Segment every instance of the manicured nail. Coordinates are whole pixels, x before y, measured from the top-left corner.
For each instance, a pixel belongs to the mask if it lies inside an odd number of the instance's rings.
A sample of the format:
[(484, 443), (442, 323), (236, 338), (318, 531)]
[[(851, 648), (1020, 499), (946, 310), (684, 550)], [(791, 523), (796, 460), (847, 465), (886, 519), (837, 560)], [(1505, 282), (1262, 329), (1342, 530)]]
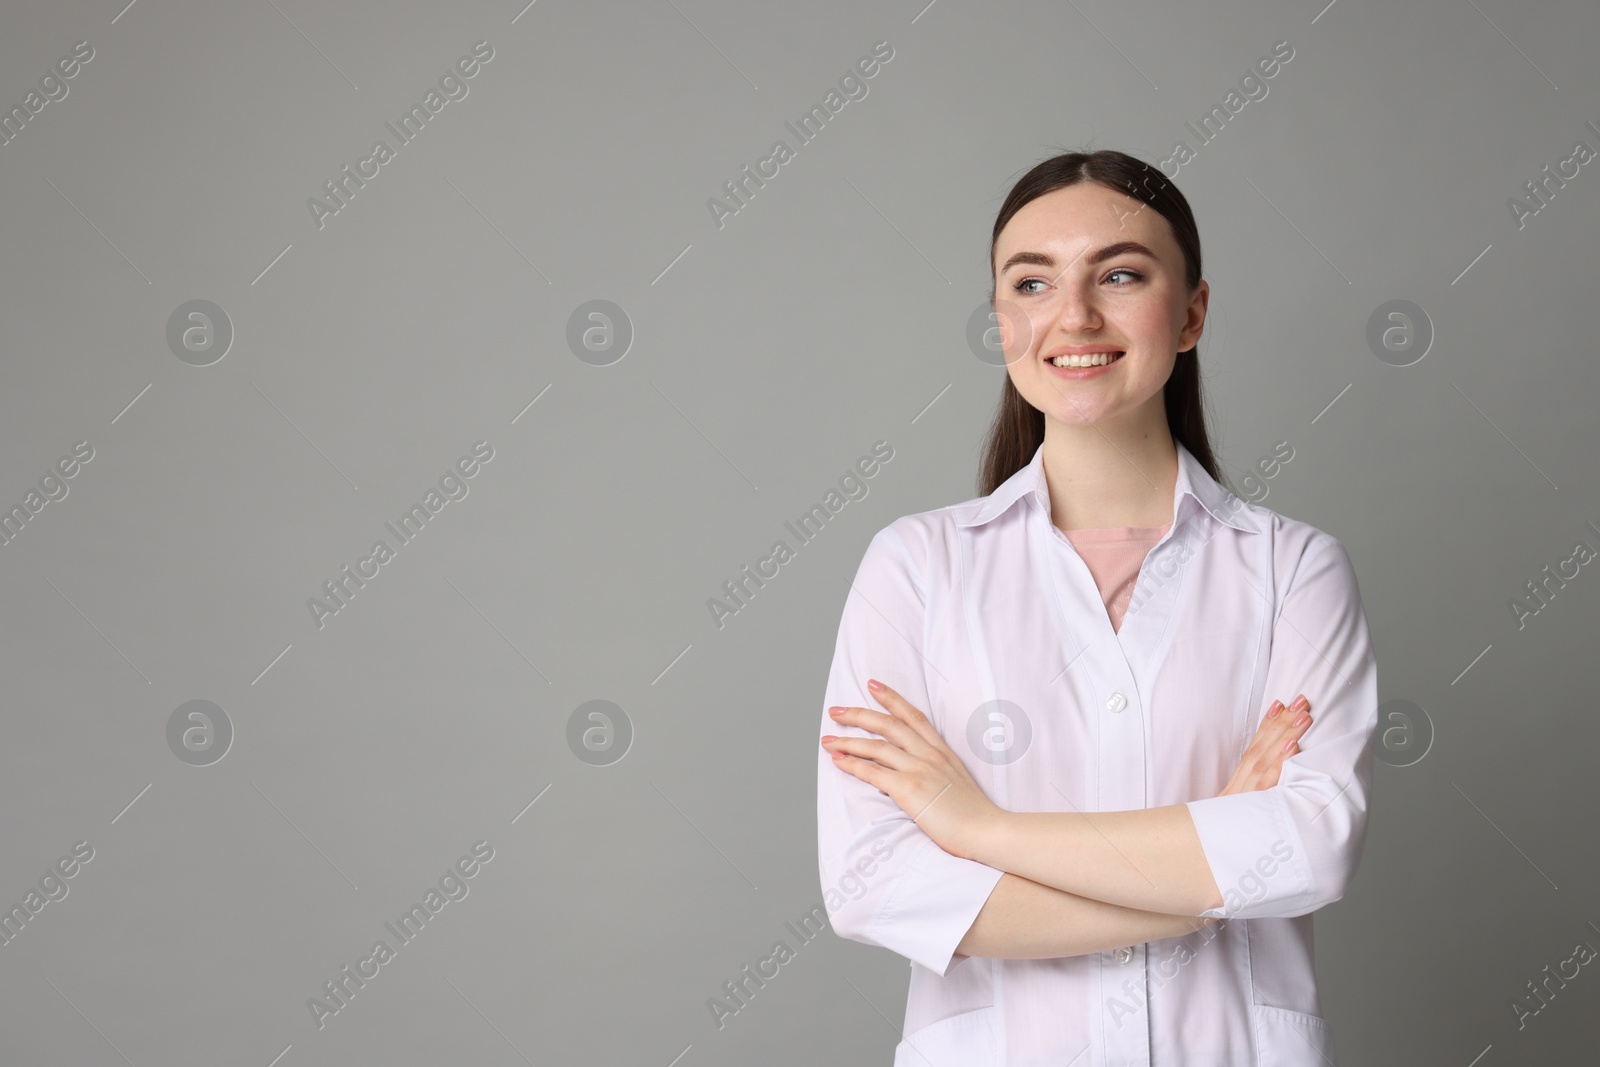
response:
[(1275, 700), (1269, 708), (1267, 712), (1267, 718), (1275, 717), (1284, 707), (1280, 701)]
[(1286, 754), (1294, 747), (1296, 743), (1294, 740), (1289, 740), (1291, 741), (1287, 742), (1283, 750)]
[(870, 689), (877, 691), (884, 688), (883, 684), (874, 679), (869, 679), (867, 684)]
[(836, 740), (836, 735), (824, 735), (820, 740), (821, 743), (825, 745), (829, 742)]
[(1309, 703), (1304, 694), (1299, 694), (1291, 706), (1301, 710), (1309, 710)]
[(844, 709), (841, 707), (835, 707), (828, 709), (829, 714), (834, 717), (840, 716), (844, 713)]
[(1295, 727), (1299, 727), (1309, 720), (1309, 716), (1307, 712), (1302, 711), (1295, 720), (1292, 725)]
[(832, 759), (836, 761), (844, 759), (847, 754), (841, 752), (832, 754)]

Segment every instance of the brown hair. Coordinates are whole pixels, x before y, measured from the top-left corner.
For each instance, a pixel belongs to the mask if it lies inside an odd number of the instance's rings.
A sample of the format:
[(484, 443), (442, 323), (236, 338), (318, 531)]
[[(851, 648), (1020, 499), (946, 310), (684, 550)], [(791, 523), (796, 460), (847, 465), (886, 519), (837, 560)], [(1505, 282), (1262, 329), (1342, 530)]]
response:
[[(1191, 292), (1201, 280), (1201, 250), (1197, 226), (1186, 198), (1159, 170), (1118, 150), (1064, 153), (1037, 164), (1017, 181), (1003, 202), (994, 224), (989, 257), (992, 280), (994, 276), (994, 254), (999, 235), (1016, 212), (1036, 198), (1057, 189), (1089, 181), (1097, 182), (1146, 203), (1167, 220), (1185, 261), (1186, 282)], [(1026, 466), (1044, 440), (1045, 416), (1019, 395), (1008, 373), (1004, 379), (999, 406), (987, 435), (980, 464), (979, 495), (988, 496), (1014, 473)], [(1197, 348), (1180, 353), (1164, 389), (1165, 408), (1171, 437), (1183, 444), (1214, 479), (1223, 480), (1211, 448), (1206, 427)], [(989, 305), (994, 306), (996, 291), (992, 287)]]

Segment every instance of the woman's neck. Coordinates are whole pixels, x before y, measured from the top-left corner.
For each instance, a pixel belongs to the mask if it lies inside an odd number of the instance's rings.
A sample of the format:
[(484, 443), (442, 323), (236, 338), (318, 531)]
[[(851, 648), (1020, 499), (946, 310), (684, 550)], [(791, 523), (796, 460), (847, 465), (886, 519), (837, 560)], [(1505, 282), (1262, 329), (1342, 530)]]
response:
[(1070, 425), (1047, 419), (1043, 458), (1054, 526), (1063, 531), (1112, 527), (1157, 527), (1173, 521), (1173, 496), (1178, 470), (1178, 454), (1163, 414), (1159, 422), (1118, 426), (1113, 423)]

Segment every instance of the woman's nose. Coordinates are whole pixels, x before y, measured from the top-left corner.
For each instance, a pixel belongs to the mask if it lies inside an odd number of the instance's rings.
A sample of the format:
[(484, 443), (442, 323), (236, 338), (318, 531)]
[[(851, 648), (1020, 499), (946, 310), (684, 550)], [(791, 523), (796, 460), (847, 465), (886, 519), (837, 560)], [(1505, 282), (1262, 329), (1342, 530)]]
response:
[(1092, 297), (1063, 288), (1053, 309), (1055, 324), (1061, 327), (1062, 331), (1080, 337), (1084, 332), (1098, 329), (1101, 324), (1100, 314)]

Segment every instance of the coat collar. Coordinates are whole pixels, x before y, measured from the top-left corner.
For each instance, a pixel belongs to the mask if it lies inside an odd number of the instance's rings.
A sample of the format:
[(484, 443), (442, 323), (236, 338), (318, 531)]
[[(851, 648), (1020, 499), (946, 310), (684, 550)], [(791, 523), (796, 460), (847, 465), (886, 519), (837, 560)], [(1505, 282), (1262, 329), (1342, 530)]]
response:
[[(1178, 457), (1178, 472), (1174, 488), (1173, 511), (1175, 522), (1182, 521), (1185, 498), (1190, 498), (1220, 523), (1248, 533), (1261, 533), (1261, 523), (1245, 502), (1215, 480), (1181, 442), (1174, 440)], [(1005, 512), (1018, 501), (1031, 494), (1044, 516), (1050, 516), (1050, 503), (1043, 465), (1043, 444), (1036, 449), (1031, 461), (1005, 481), (990, 495), (970, 502), (963, 513), (958, 512), (955, 522), (958, 527), (974, 527), (987, 523)]]

